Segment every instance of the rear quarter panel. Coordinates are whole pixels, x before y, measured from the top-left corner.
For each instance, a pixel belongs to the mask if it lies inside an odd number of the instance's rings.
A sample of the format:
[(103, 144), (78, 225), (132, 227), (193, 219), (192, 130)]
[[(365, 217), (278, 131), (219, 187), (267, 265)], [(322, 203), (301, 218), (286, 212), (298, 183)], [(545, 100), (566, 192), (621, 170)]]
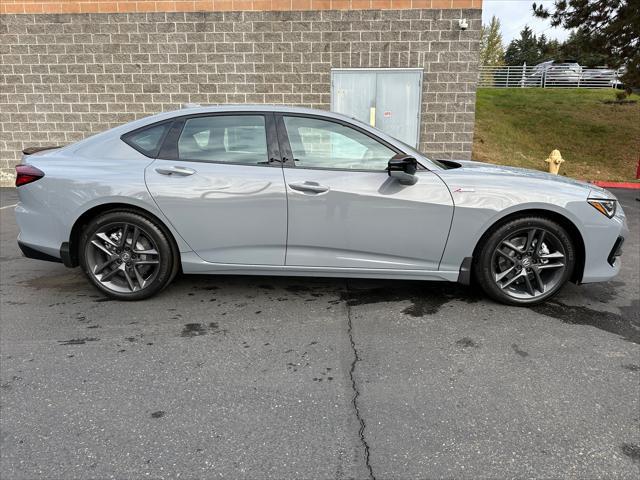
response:
[(145, 210), (158, 217), (172, 231), (181, 252), (191, 250), (177, 232), (173, 231), (149, 194), (144, 180), (144, 170), (153, 160), (141, 154), (120, 140), (120, 132), (113, 131), (61, 149), (24, 157), (22, 162), (31, 164), (44, 172), (46, 177), (33, 183), (17, 188), (20, 202), (16, 208), (16, 217), (20, 230), (20, 241), (58, 258), (61, 244), (68, 241), (72, 227), (78, 218), (88, 210), (100, 205), (119, 203), (135, 206)]

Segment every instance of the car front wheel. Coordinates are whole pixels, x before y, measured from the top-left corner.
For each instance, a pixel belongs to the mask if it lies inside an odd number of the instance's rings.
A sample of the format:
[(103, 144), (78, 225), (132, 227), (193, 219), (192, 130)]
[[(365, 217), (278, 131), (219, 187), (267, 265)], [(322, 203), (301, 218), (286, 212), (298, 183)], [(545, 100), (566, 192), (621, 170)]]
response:
[(83, 230), (80, 245), (80, 265), (91, 282), (101, 291), (111, 297), (121, 300), (141, 300), (149, 297), (166, 287), (178, 271), (178, 260), (165, 233), (156, 224), (138, 213), (124, 211), (105, 213), (93, 219)]
[(485, 239), (480, 247), (474, 270), (476, 279), (485, 292), (494, 299), (503, 303), (514, 305), (532, 305), (543, 301), (556, 294), (571, 276), (575, 265), (575, 249), (570, 236), (561, 225), (549, 219), (541, 217), (522, 217), (510, 221), (500, 226)]

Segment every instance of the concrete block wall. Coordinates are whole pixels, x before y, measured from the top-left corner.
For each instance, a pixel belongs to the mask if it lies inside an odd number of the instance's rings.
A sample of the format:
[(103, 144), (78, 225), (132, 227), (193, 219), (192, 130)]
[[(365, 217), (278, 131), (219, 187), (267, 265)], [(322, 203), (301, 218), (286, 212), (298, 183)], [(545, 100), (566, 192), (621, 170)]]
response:
[[(470, 158), (473, 133), (481, 10), (477, 8), (456, 9), (448, 8), (187, 11), (116, 13), (4, 13), (0, 15), (0, 175), (5, 184), (12, 181), (13, 169), (26, 146), (72, 143), (92, 134), (153, 113), (179, 108), (181, 104), (265, 103), (298, 105), (324, 109), (330, 108), (330, 73), (332, 68), (423, 67), (420, 149), (435, 158)], [(460, 31), (457, 19), (469, 19), (469, 30)], [(298, 2), (289, 2), (290, 9)]]

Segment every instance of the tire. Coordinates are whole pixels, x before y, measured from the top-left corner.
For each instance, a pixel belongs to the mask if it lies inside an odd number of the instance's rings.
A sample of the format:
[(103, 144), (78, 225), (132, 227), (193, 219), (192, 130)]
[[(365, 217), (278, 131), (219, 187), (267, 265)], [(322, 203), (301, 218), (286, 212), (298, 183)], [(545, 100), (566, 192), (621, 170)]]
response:
[(514, 219), (500, 225), (482, 240), (478, 247), (473, 269), (476, 281), (488, 296), (501, 303), (519, 306), (531, 306), (547, 300), (557, 293), (572, 275), (576, 262), (576, 252), (574, 244), (569, 234), (560, 224), (545, 217), (528, 216)]
[(121, 300), (141, 300), (151, 297), (168, 286), (179, 270), (179, 255), (172, 241), (159, 225), (139, 213), (128, 211), (110, 211), (93, 218), (83, 229), (80, 240), (78, 255), (81, 268), (91, 283), (100, 291), (109, 297)]

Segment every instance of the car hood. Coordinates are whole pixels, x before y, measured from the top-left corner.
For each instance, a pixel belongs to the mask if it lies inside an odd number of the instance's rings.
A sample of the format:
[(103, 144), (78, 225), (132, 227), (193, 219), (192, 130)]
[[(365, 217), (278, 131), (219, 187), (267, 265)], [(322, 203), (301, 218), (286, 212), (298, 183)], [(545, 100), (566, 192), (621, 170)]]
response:
[(469, 170), (473, 170), (481, 174), (497, 175), (507, 177), (516, 177), (547, 181), (557, 184), (569, 185), (600, 194), (607, 198), (613, 198), (612, 194), (601, 188), (583, 181), (577, 180), (559, 175), (555, 175), (544, 172), (522, 168), (491, 164), (480, 162), (464, 160), (457, 160), (454, 162), (460, 164), (461, 168)]

